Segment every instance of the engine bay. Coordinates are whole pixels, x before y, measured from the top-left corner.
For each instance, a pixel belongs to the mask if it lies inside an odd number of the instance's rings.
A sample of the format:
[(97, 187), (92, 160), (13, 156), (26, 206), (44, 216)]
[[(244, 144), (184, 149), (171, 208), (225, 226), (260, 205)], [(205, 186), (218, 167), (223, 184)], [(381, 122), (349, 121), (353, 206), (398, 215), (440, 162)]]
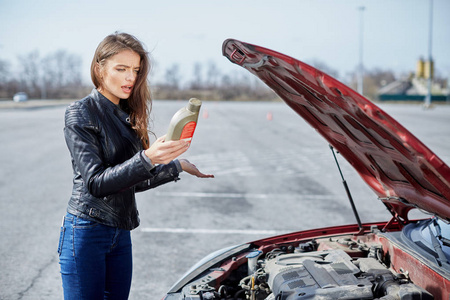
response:
[[(182, 289), (183, 299), (231, 299), (272, 300), (329, 299), (382, 299), (386, 300), (405, 299), (435, 299), (432, 294), (419, 285), (415, 283), (408, 268), (411, 257), (396, 258), (394, 246), (389, 239), (389, 235), (367, 234), (362, 236), (353, 235), (314, 239), (303, 243), (281, 244), (256, 248), (233, 257), (225, 263), (210, 269)], [(414, 266), (414, 262), (409, 265)]]

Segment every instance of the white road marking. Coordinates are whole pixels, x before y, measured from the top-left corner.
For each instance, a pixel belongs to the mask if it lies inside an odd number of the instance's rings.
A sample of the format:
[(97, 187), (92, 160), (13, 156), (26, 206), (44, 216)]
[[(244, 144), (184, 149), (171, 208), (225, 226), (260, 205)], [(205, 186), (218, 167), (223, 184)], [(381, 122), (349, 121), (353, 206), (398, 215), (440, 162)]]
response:
[(206, 198), (254, 198), (259, 199), (282, 198), (291, 198), (308, 199), (315, 200), (338, 199), (343, 198), (343, 196), (329, 195), (318, 195), (310, 194), (306, 195), (296, 194), (266, 194), (244, 193), (230, 193), (198, 192), (160, 192), (156, 191), (154, 195), (165, 197), (183, 197)]

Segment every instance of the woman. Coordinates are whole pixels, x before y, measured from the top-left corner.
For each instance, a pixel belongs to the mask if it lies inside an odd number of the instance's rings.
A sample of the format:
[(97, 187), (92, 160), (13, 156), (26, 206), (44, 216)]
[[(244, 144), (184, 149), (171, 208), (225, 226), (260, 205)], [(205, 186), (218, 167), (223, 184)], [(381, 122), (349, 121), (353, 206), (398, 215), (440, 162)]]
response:
[(132, 274), (132, 256), (130, 231), (140, 225), (135, 200), (135, 192), (143, 191), (171, 181), (176, 181), (181, 171), (203, 178), (214, 177), (201, 172), (186, 159), (175, 159), (189, 148), (190, 141), (164, 141), (164, 136), (157, 139), (150, 147), (148, 136), (148, 119), (150, 107), (150, 94), (147, 79), (149, 71), (149, 62), (148, 55), (139, 41), (133, 36), (123, 33), (116, 33), (106, 37), (98, 46), (91, 65), (91, 76), (96, 89), (88, 96), (70, 105), (66, 110), (64, 132), (67, 145), (71, 155), (74, 175), (73, 189), (61, 230), (59, 250), (62, 279), (65, 299), (128, 299)]

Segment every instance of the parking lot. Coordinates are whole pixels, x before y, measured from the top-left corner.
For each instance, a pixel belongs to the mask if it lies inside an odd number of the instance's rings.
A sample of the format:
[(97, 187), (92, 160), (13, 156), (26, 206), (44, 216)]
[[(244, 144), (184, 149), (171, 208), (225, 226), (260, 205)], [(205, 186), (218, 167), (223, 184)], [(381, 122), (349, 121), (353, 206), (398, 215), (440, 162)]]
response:
[[(282, 102), (204, 102), (196, 132), (190, 150), (183, 156), (195, 163), (203, 172), (215, 174), (215, 179), (197, 179), (182, 173), (180, 182), (173, 183), (139, 194), (137, 201), (142, 225), (132, 232), (134, 269), (130, 299), (160, 299), (175, 281), (193, 264), (208, 253), (228, 245), (237, 244), (280, 233), (341, 224), (355, 223), (334, 159), (325, 140)], [(62, 299), (57, 250), (60, 224), (71, 192), (72, 170), (62, 131), (65, 105), (9, 106), (0, 109), (0, 216), (0, 271), (0, 299)], [(440, 105), (424, 110), (420, 104), (381, 104), (382, 108), (412, 132), (443, 160), (450, 165), (450, 105)], [(337, 156), (363, 222), (386, 220), (391, 217), (373, 193), (346, 162)], [(165, 133), (171, 116), (187, 102), (180, 101), (155, 101), (152, 115), (154, 131), (158, 137)]]

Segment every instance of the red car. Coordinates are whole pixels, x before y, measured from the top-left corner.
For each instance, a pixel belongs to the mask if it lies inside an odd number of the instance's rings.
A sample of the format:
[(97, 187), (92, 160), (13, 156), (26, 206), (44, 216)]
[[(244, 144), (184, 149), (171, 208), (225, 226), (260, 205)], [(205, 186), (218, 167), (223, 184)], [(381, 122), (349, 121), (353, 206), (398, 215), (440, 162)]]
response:
[[(312, 126), (351, 164), (392, 214), (392, 219), (380, 223), (361, 224), (348, 188), (347, 193), (358, 224), (303, 231), (263, 239), (217, 251), (198, 263), (170, 289), (164, 300), (223, 299), (293, 300), (312, 299), (450, 299), (450, 168), (421, 142), (398, 123), (374, 104), (335, 79), (308, 65), (287, 56), (268, 49), (234, 40), (226, 40), (223, 45), (223, 53), (231, 62), (241, 66), (257, 76), (271, 88), (296, 112)], [(429, 218), (418, 220), (410, 220), (407, 213), (412, 209), (418, 209), (429, 214)]]

